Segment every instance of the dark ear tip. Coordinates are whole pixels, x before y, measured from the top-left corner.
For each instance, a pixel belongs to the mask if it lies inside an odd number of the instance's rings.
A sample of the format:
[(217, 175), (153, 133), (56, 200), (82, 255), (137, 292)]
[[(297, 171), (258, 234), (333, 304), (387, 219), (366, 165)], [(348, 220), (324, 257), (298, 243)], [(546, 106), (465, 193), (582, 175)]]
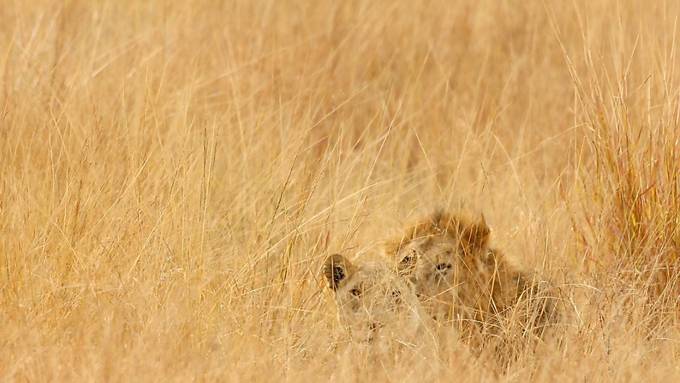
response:
[(324, 264), (323, 271), (324, 276), (326, 279), (330, 288), (337, 291), (339, 284), (347, 275), (347, 262), (345, 258), (340, 254), (333, 254), (328, 256)]

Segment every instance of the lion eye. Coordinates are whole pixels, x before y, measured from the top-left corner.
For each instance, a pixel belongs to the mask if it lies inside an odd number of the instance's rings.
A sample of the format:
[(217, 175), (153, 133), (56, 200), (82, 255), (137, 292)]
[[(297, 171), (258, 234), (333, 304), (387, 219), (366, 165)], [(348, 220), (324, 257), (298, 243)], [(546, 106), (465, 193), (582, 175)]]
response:
[(361, 295), (362, 293), (360, 289), (356, 288), (354, 288), (350, 290), (350, 294), (356, 297), (362, 296)]
[(402, 258), (401, 263), (404, 264), (413, 264), (416, 258), (416, 252), (413, 248), (407, 255)]

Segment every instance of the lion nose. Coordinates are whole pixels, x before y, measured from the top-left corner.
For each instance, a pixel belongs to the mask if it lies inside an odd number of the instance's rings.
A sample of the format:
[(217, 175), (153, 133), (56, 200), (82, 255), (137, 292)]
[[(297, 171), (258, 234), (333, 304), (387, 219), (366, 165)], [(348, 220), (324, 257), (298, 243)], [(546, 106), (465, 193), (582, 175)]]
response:
[(446, 271), (452, 268), (452, 265), (449, 263), (440, 263), (436, 265), (436, 270), (442, 272)]

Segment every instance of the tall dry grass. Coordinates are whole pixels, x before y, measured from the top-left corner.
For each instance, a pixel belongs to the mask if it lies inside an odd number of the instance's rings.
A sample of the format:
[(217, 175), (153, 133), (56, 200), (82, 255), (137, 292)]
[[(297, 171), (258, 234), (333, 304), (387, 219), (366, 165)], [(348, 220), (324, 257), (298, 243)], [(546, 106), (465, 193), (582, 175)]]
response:
[[(0, 358), (0, 381), (368, 380), (631, 381), (680, 381), (680, 326), (678, 320), (680, 232), (680, 74), (677, 39), (680, 4), (673, 1), (426, 1), (422, 2), (162, 1), (6, 1), (0, 8)], [(440, 352), (427, 357), (417, 351), (377, 358), (347, 347), (330, 294), (323, 289), (318, 267), (330, 251), (361, 257), (377, 250), (377, 240), (394, 233), (405, 221), (435, 205), (483, 213), (493, 229), (493, 244), (556, 282), (569, 316), (551, 338), (521, 354), (516, 362), (496, 375), (487, 361), (458, 352)]]

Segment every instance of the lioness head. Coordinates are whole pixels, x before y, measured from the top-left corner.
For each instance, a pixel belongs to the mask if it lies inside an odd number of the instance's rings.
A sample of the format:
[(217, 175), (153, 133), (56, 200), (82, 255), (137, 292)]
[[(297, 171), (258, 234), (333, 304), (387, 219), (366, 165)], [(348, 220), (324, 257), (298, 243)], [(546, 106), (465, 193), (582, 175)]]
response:
[(386, 262), (366, 262), (358, 264), (354, 264), (340, 254), (335, 254), (328, 257), (323, 266), (323, 274), (327, 282), (328, 288), (334, 292), (336, 302), (338, 306), (340, 318), (344, 325), (349, 328), (353, 339), (362, 342), (372, 342), (379, 338), (403, 339), (416, 333), (420, 325), (421, 318), (418, 301), (409, 283), (401, 278)]

